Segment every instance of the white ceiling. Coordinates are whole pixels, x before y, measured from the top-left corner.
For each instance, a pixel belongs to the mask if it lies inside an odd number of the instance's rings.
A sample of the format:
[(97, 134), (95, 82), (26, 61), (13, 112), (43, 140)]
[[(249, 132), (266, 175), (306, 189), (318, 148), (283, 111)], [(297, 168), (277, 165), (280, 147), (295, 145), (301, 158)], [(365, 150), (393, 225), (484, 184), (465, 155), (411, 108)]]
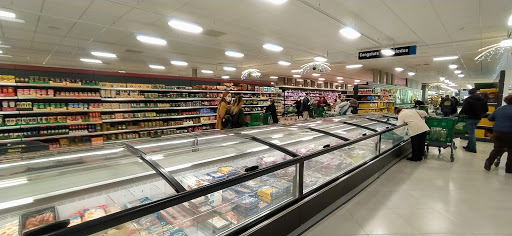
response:
[[(438, 81), (439, 76), (444, 76), (458, 84), (493, 80), (500, 58), (478, 63), (474, 61), (479, 48), (499, 42), (507, 35), (507, 21), (512, 12), (512, 0), (337, 0), (289, 0), (281, 5), (275, 5), (265, 0), (0, 0), (0, 7), (11, 11), (27, 23), (19, 23), (0, 20), (0, 42), (11, 47), (1, 51), (14, 57), (0, 57), (0, 62), (9, 63), (92, 69), (191, 76), (191, 68), (215, 70), (214, 76), (229, 75), (233, 78), (239, 78), (243, 69), (254, 68), (261, 70), (263, 80), (268, 80), (268, 75), (291, 76), (291, 70), (311, 61), (318, 55), (328, 57), (332, 71), (322, 76), (331, 81), (340, 75), (351, 83), (351, 79), (372, 80), (372, 68), (395, 73), (394, 68), (399, 65), (407, 70), (395, 75), (399, 78), (407, 77), (408, 70), (418, 72), (413, 78), (422, 82)], [(357, 61), (357, 51), (404, 45), (418, 45), (417, 55), (382, 59)], [(206, 30), (199, 35), (177, 31), (169, 27), (167, 21), (171, 18), (177, 18), (199, 24)], [(466, 76), (460, 80), (448, 67), (451, 61), (433, 62), (432, 57), (458, 55), (459, 59), (453, 61), (460, 66)], [(89, 51), (105, 51), (117, 54), (117, 59), (100, 58), (105, 64), (96, 65), (81, 62), (79, 58), (95, 58)], [(166, 46), (147, 45), (136, 40), (134, 35), (143, 33), (164, 38), (169, 42)], [(344, 25), (351, 25), (364, 35), (356, 40), (349, 40), (341, 36), (338, 31)], [(264, 42), (270, 42), (284, 46), (283, 52), (271, 52), (261, 48)], [(234, 58), (223, 55), (227, 48), (245, 53), (244, 58)], [(189, 62), (189, 66), (181, 67), (170, 65), (169, 60), (181, 60)], [(163, 72), (148, 68), (148, 64), (159, 64), (167, 67)], [(345, 64), (364, 64), (362, 69), (346, 69)], [(236, 66), (239, 70), (229, 73), (222, 70), (222, 66)], [(291, 66), (277, 66), (277, 60), (293, 61)], [(208, 77), (213, 75), (199, 73), (200, 77)], [(222, 36), (209, 36), (213, 32)], [(135, 53), (126, 50), (140, 51)]]

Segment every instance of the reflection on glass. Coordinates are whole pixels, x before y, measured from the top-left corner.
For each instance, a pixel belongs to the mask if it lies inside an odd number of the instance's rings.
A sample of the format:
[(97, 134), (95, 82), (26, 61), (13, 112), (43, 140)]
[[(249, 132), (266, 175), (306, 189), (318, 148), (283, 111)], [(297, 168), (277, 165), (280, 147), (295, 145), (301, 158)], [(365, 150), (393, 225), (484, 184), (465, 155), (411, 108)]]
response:
[(409, 137), (406, 135), (407, 127), (400, 127), (402, 128), (397, 128), (397, 129), (386, 132), (381, 135), (381, 145), (380, 150), (381, 148), (381, 153), (387, 151), (396, 145), (405, 140)]

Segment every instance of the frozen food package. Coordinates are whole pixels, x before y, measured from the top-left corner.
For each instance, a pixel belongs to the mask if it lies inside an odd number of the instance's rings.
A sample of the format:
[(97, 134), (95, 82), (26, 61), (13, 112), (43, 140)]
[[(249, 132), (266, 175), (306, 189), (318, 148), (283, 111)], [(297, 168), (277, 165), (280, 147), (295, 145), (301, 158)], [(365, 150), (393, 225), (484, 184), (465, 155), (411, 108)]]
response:
[(181, 182), (183, 186), (187, 189), (193, 189), (202, 186), (203, 184), (201, 180), (192, 175), (182, 176), (180, 183)]
[(135, 200), (125, 203), (125, 205), (128, 209), (129, 208), (152, 201), (150, 198), (146, 197), (142, 198)]
[(244, 188), (238, 185), (234, 185), (236, 186), (232, 186), (230, 189), (237, 193), (237, 194), (242, 195), (246, 195), (254, 193), (254, 191)]
[(246, 196), (247, 197), (240, 198), (236, 200), (236, 203), (241, 206), (246, 208), (250, 208), (256, 206), (256, 203), (257, 205), (259, 201), (256, 199), (255, 198)]
[(0, 236), (17, 236), (18, 234), (19, 222), (20, 221), (16, 220), (14, 221), (13, 221), (4, 225), (0, 226)]
[(113, 206), (109, 206), (105, 208), (105, 210), (106, 214), (110, 214), (121, 211), (122, 209), (117, 205), (111, 205)]
[(238, 194), (233, 191), (228, 189), (229, 190), (224, 190), (222, 194), (222, 199), (224, 203), (228, 203), (234, 201), (235, 199), (241, 197)]
[(239, 170), (230, 166), (223, 166), (225, 167), (220, 167), (218, 170), (218, 172), (225, 174), (228, 177), (232, 177), (238, 175), (240, 173)]
[(277, 158), (273, 157), (261, 156), (259, 158), (258, 156), (257, 162), (258, 166), (263, 167), (269, 166), (272, 165), (277, 164), (278, 162)]
[(218, 172), (216, 171), (212, 172), (207, 173), (207, 175), (211, 177), (212, 177), (214, 181), (218, 181), (223, 180), (226, 178), (226, 175)]
[(25, 213), (20, 215), (20, 223), (19, 228), (20, 226), (19, 233), (20, 235), (24, 232), (34, 228), (55, 222), (57, 217), (55, 207), (47, 207), (49, 208), (45, 208)]
[(104, 207), (105, 207), (103, 204), (102, 206), (98, 206), (84, 209), (83, 211), (82, 209), (83, 218), (83, 222), (84, 222), (101, 217), (106, 215), (106, 213)]
[(135, 221), (138, 225), (139, 230), (142, 230), (149, 234), (155, 233), (161, 230), (162, 228), (160, 221), (155, 216), (155, 214), (151, 214), (137, 219)]
[(223, 205), (219, 205), (215, 207), (215, 211), (219, 213), (225, 213), (231, 211), (232, 211), (232, 204), (221, 204)]
[(237, 225), (240, 221), (237, 215), (231, 211), (224, 213), (225, 218), (233, 224)]
[(245, 182), (241, 184), (242, 187), (247, 188), (247, 189), (252, 191), (254, 192), (258, 190), (260, 188), (261, 184), (259, 181), (255, 180), (251, 180), (246, 182)]
[(82, 223), (82, 216), (81, 218), (82, 212), (80, 211), (74, 214), (69, 218), (70, 222), (71, 223), (67, 226), (69, 227), (77, 224)]
[(212, 177), (205, 175), (202, 174), (200, 175), (195, 176), (204, 183), (210, 183), (214, 182), (214, 179)]
[(230, 223), (227, 221), (218, 216), (216, 216), (209, 220), (209, 221), (213, 227), (218, 230), (218, 229), (222, 229), (228, 226), (229, 226)]

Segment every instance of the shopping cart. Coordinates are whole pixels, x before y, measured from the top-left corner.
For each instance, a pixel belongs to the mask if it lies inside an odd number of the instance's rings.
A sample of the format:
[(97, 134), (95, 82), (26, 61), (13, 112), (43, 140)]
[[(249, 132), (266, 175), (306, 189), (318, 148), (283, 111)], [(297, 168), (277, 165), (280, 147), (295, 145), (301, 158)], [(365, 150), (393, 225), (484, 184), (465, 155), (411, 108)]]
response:
[(455, 145), (454, 140), (455, 135), (454, 134), (456, 122), (456, 117), (427, 117), (426, 122), (430, 130), (427, 134), (426, 147), (427, 154), (430, 146), (438, 148), (438, 153), (441, 154), (441, 148), (445, 149), (449, 147), (450, 149), (450, 161), (453, 162), (454, 160), (454, 155), (453, 150), (457, 148)]
[(270, 117), (270, 113), (255, 113), (250, 115), (250, 121), (248, 124), (249, 127), (255, 126), (268, 125), (269, 123)]

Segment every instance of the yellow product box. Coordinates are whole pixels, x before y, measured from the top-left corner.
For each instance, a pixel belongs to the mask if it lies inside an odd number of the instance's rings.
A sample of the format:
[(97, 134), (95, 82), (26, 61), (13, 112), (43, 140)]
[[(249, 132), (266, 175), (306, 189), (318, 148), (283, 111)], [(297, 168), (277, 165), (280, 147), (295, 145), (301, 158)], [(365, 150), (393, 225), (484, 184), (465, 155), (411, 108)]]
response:
[(488, 89), (480, 89), (480, 92), (489, 92), (487, 93), (492, 92), (498, 92), (498, 88), (492, 88)]
[(64, 85), (71, 86), (80, 86), (81, 84), (81, 82), (74, 83), (68, 82), (64, 82)]
[(493, 126), (494, 123), (490, 121), (486, 118), (482, 118), (478, 125), (485, 126)]
[(261, 196), (258, 195), (258, 199), (267, 203), (271, 203), (272, 199), (270, 198), (268, 198)]
[(144, 87), (144, 89), (152, 89), (152, 85), (150, 84), (145, 84)]
[(488, 106), (488, 111), (489, 113), (493, 113), (496, 109), (496, 107), (494, 106)]
[(109, 88), (112, 86), (111, 83), (105, 82), (101, 82), (99, 83), (100, 87)]
[(127, 83), (127, 88), (132, 88), (133, 89), (137, 88), (137, 85), (135, 84), (129, 83), (128, 85)]
[(142, 89), (144, 88), (144, 84), (136, 84), (137, 87), (135, 88)]
[(115, 83), (114, 87), (117, 88), (127, 88), (127, 84), (125, 83)]
[(59, 83), (54, 81), (50, 81), (50, 85), (65, 85), (65, 82), (63, 82)]
[(218, 169), (218, 172), (225, 174), (229, 173), (227, 172), (229, 171), (233, 169), (234, 168), (227, 166), (229, 167), (222, 167)]
[(270, 201), (271, 199), (271, 195), (273, 191), (274, 193), (275, 189), (273, 188), (269, 188), (271, 187), (268, 188), (260, 189), (257, 194), (258, 196), (269, 199)]
[[(68, 110), (73, 111), (80, 111), (85, 109), (82, 107), (78, 108), (74, 108), (68, 107)], [(57, 109), (51, 109), (54, 110), (61, 110), (61, 108)], [(65, 108), (62, 110), (67, 110)]]
[(476, 129), (475, 132), (475, 136), (479, 138), (484, 138), (485, 136), (485, 130), (481, 129)]
[(49, 111), (52, 109), (50, 107), (44, 108), (46, 109), (42, 109), (34, 107), (33, 106), (33, 111)]

